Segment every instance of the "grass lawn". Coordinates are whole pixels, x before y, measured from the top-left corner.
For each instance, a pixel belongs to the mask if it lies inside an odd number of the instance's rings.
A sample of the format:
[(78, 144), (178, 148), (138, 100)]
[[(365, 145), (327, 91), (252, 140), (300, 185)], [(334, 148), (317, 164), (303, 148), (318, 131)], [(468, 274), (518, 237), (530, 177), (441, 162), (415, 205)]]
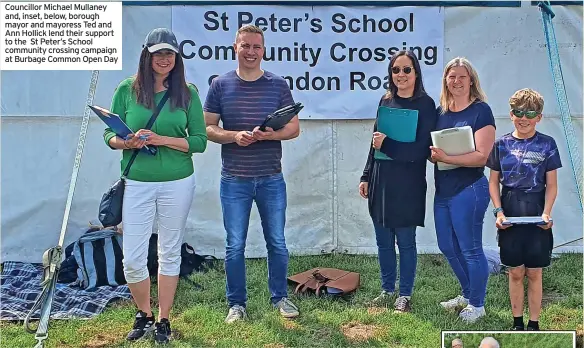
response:
[[(294, 321), (282, 319), (270, 306), (267, 285), (267, 268), (265, 259), (247, 260), (249, 321), (228, 325), (223, 323), (227, 310), (224, 288), (225, 284), (222, 264), (218, 270), (190, 277), (203, 286), (204, 290), (196, 290), (184, 281), (180, 281), (171, 321), (175, 339), (170, 346), (179, 347), (309, 347), (440, 347), (441, 330), (456, 331), (481, 330), (508, 330), (512, 323), (506, 275), (490, 276), (486, 303), (487, 317), (471, 325), (461, 323), (455, 314), (445, 312), (438, 303), (458, 295), (460, 290), (453, 273), (442, 255), (420, 255), (413, 299), (413, 312), (406, 314), (395, 314), (384, 308), (367, 308), (366, 302), (380, 293), (379, 268), (376, 257), (352, 255), (292, 256), (289, 267), (290, 275), (316, 267), (331, 267), (355, 271), (361, 273), (361, 288), (348, 300), (289, 295), (300, 308), (301, 316)], [(582, 254), (562, 254), (544, 273), (544, 306), (539, 324), (542, 330), (582, 330), (583, 314), (583, 301)], [(46, 342), (46, 347), (150, 347), (151, 341), (128, 345), (124, 339), (132, 324), (135, 308), (130, 301), (112, 304), (103, 314), (90, 321), (71, 320), (50, 322), (49, 338)], [(1, 323), (1, 347), (32, 347), (35, 343), (34, 336), (25, 332), (21, 324)]]
[(445, 347), (450, 348), (452, 340), (456, 338), (461, 339), (465, 347), (478, 347), (483, 338), (489, 336), (495, 338), (502, 348), (511, 347), (526, 347), (549, 348), (569, 348), (573, 347), (573, 335), (569, 333), (541, 333), (535, 334), (513, 333), (507, 333), (503, 334), (499, 333), (470, 333), (466, 334), (445, 334)]

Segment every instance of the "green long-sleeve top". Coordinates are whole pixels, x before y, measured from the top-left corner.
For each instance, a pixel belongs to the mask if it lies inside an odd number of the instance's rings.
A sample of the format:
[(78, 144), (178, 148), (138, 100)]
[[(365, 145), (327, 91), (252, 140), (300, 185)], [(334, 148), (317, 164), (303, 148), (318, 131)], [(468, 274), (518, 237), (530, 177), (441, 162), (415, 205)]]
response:
[[(129, 179), (138, 181), (157, 182), (177, 180), (185, 178), (194, 173), (194, 167), (191, 154), (204, 152), (207, 145), (207, 136), (201, 101), (195, 87), (189, 84), (189, 89), (191, 93), (191, 101), (187, 110), (179, 109), (172, 110), (170, 97), (165, 104), (153, 125), (151, 130), (155, 133), (162, 136), (185, 138), (189, 144), (188, 153), (165, 146), (159, 146), (156, 155), (146, 154), (142, 152), (138, 154), (131, 167), (127, 177)], [(133, 78), (128, 78), (120, 83), (116, 89), (112, 101), (111, 112), (116, 114), (135, 132), (146, 126), (154, 112), (137, 103), (136, 96), (132, 88)], [(134, 150), (123, 150), (123, 155), (121, 161), (121, 173), (125, 169)], [(105, 143), (109, 146), (109, 140), (116, 135), (110, 128), (106, 128), (104, 134)], [(154, 102), (157, 106), (165, 92), (155, 93)]]

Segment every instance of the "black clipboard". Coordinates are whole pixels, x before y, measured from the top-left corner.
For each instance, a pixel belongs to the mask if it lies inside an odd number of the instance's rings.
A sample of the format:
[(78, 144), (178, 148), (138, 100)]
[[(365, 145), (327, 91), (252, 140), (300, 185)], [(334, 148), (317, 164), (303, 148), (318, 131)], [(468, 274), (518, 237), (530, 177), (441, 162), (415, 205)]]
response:
[(298, 113), (303, 107), (301, 103), (296, 103), (277, 110), (271, 114), (267, 116), (259, 128), (261, 131), (265, 131), (267, 127), (271, 128), (275, 131), (280, 129), (290, 122), (292, 118), (298, 114)]

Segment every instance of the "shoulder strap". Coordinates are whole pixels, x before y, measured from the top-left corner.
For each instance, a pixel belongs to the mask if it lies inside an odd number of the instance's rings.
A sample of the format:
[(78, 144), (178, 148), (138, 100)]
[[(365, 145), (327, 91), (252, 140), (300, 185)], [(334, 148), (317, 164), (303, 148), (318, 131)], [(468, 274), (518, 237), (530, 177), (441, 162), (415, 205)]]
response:
[[(144, 129), (150, 129), (155, 121), (161, 110), (168, 99), (169, 97), (169, 92), (168, 88), (163, 97), (157, 106), (157, 107), (154, 113), (151, 117), (149, 121)], [(142, 151), (139, 149), (135, 149), (132, 156), (130, 159), (128, 164), (123, 173), (123, 177), (127, 176), (130, 168), (139, 152)]]

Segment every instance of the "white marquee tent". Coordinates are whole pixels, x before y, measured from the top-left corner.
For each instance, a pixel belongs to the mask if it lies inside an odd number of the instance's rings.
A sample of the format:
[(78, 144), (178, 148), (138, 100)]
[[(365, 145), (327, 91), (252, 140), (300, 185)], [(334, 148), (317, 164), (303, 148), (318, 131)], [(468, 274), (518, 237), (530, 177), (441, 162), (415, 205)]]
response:
[[(91, 71), (1, 71), (1, 204), (2, 260), (40, 262), (43, 252), (57, 243), (63, 217), (79, 132), (91, 75)], [(541, 92), (546, 100), (545, 116), (539, 127), (541, 131), (553, 136), (557, 141), (564, 166), (559, 172), (559, 195), (553, 211), (556, 246), (583, 236), (582, 213), (551, 77), (540, 11), (529, 2), (522, 2), (520, 7), (442, 7), (444, 22), (443, 64), (455, 56), (467, 56), (476, 67), (497, 121), (497, 136), (512, 130), (508, 116), (508, 99), (516, 89), (531, 87)], [(297, 254), (312, 254), (336, 252), (376, 254), (376, 243), (366, 203), (359, 195), (357, 188), (370, 142), (373, 120), (340, 119), (333, 114), (329, 119), (301, 119), (301, 137), (284, 144), (284, 172), (288, 185), (287, 242), (291, 252)], [(92, 114), (72, 207), (65, 244), (72, 242), (86, 229), (89, 220), (96, 220), (100, 197), (119, 174), (119, 153), (106, 148), (102, 138), (104, 124)], [(197, 188), (187, 227), (186, 240), (199, 252), (223, 257), (225, 236), (219, 200), (220, 146), (209, 142), (207, 152), (195, 156)], [(109, 106), (113, 90), (122, 79), (135, 73), (142, 42), (147, 32), (156, 27), (171, 27), (174, 20), (172, 6), (123, 6), (123, 71), (100, 71), (94, 104)], [(554, 23), (571, 112), (580, 152), (582, 148), (583, 107), (582, 102), (583, 23), (582, 6), (554, 6)], [(433, 186), (433, 168), (428, 166), (428, 185), (426, 225), (417, 231), (419, 253), (438, 253), (432, 212)], [(247, 257), (260, 257), (266, 254), (258, 213), (253, 208), (247, 245)], [(496, 248), (495, 229), (490, 207), (485, 217), (483, 239), (485, 247)], [(558, 248), (557, 252), (582, 251), (582, 241)], [(265, 62), (264, 67), (269, 70), (275, 63)], [(437, 85), (440, 81), (424, 81), (428, 85)], [(381, 92), (372, 92), (377, 100)], [(370, 105), (372, 115), (377, 105)]]

